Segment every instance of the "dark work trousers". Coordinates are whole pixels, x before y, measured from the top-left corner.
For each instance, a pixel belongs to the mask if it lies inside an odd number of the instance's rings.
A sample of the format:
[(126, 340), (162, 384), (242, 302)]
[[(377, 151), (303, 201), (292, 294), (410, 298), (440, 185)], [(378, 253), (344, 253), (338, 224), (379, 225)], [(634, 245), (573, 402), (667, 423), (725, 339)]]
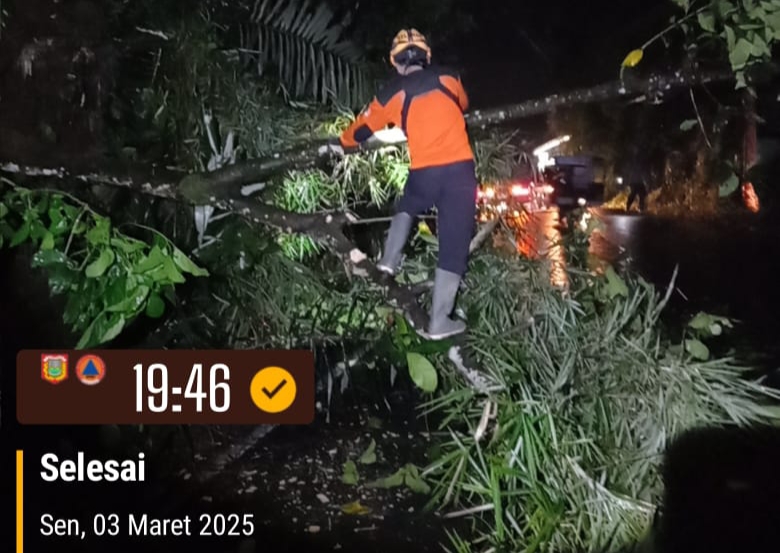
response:
[(476, 203), (478, 186), (475, 174), (475, 165), (473, 160), (469, 160), (445, 165), (410, 170), (403, 194), (397, 208), (397, 212), (404, 212), (415, 218), (435, 206), (438, 213), (437, 225), (439, 246), (438, 261), (438, 268), (463, 276), (466, 272), (470, 243), (475, 229)]

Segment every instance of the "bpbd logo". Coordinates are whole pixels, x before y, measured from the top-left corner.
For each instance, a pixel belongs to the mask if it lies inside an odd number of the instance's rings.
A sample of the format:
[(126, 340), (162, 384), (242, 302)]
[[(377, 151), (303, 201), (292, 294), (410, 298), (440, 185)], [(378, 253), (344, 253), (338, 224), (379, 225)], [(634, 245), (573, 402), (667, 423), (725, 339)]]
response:
[(76, 374), (78, 378), (83, 384), (92, 386), (97, 384), (104, 378), (106, 371), (105, 363), (99, 356), (93, 355), (85, 355), (78, 360), (76, 367)]

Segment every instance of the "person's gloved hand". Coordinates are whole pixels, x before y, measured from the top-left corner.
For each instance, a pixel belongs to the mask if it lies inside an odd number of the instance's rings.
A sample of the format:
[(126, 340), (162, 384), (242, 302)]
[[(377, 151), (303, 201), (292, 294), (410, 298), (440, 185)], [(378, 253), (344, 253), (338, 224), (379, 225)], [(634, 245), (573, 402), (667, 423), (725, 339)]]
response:
[(322, 146), (318, 149), (318, 154), (321, 155), (330, 154), (334, 154), (339, 156), (343, 156), (345, 152), (338, 138), (332, 139), (326, 144)]

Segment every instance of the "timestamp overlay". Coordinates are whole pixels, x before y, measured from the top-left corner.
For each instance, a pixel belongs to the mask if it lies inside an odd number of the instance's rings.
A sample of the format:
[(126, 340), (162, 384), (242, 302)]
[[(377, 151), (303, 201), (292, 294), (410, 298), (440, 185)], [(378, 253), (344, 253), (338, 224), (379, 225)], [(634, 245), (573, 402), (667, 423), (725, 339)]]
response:
[[(73, 427), (187, 425), (303, 425), (313, 422), (315, 414), (314, 353), (304, 350), (22, 350), (17, 357), (16, 384), (16, 415), (21, 430), (48, 427), (65, 436), (74, 431)], [(108, 547), (121, 550), (127, 546), (155, 552), (152, 541), (174, 548), (176, 543), (195, 543), (212, 538), (253, 538), (256, 524), (251, 513), (240, 509), (198, 512), (191, 502), (182, 504), (182, 513), (159, 512), (152, 481), (167, 477), (154, 474), (165, 457), (164, 446), (121, 448), (107, 452), (99, 448), (77, 447), (64, 451), (53, 444), (41, 443), (32, 448), (16, 449), (16, 552), (37, 551), (42, 546), (61, 551), (90, 551)]]

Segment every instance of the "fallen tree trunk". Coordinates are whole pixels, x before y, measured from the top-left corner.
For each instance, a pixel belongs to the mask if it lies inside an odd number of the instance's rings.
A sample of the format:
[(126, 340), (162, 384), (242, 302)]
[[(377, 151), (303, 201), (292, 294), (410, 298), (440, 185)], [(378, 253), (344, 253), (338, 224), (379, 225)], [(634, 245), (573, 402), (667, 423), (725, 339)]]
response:
[(88, 171), (78, 166), (66, 167), (43, 167), (0, 160), (0, 173), (11, 177), (27, 179), (43, 179), (47, 181), (80, 181), (87, 185), (102, 185), (128, 189), (143, 194), (162, 198), (177, 199), (178, 184), (188, 173), (167, 170), (158, 170), (145, 166), (146, 171), (141, 171), (145, 167), (137, 166), (113, 167), (107, 166)]
[[(616, 98), (644, 98), (660, 102), (668, 92), (677, 88), (733, 80), (734, 76), (730, 71), (714, 71), (698, 73), (686, 73), (678, 71), (672, 74), (651, 76), (645, 79), (633, 79), (619, 80), (591, 87), (492, 109), (477, 111), (467, 114), (466, 119), (469, 128), (482, 130), (509, 122), (546, 113), (558, 108), (605, 101)], [(280, 172), (313, 167), (324, 157), (317, 153), (317, 148), (325, 144), (328, 140), (320, 140), (264, 158), (238, 162), (213, 172), (188, 175), (179, 186), (197, 194), (212, 194), (227, 186), (240, 186), (266, 181)], [(378, 140), (362, 147), (361, 151), (370, 151), (388, 146)]]
[(469, 127), (482, 129), (511, 121), (549, 112), (557, 108), (589, 103), (601, 102), (617, 98), (637, 98), (657, 102), (662, 101), (665, 94), (674, 89), (733, 80), (735, 75), (729, 71), (712, 71), (696, 73), (678, 71), (670, 74), (652, 75), (646, 79), (628, 78), (560, 94), (556, 94), (541, 98), (490, 110), (476, 111), (467, 115), (466, 119)]
[[(15, 165), (12, 160), (0, 160), (0, 172), (39, 176), (46, 172), (81, 180), (88, 183), (127, 187), (145, 193), (167, 197), (180, 197), (200, 205), (213, 203), (221, 199), (241, 198), (241, 187), (267, 182), (286, 171), (307, 169), (327, 165), (331, 155), (318, 153), (318, 148), (328, 142), (324, 139), (307, 142), (262, 158), (239, 161), (211, 172), (186, 174), (181, 172), (165, 171), (150, 177), (148, 167), (103, 168), (88, 172), (80, 171), (73, 167), (41, 168)], [(733, 80), (733, 74), (728, 71), (715, 71), (696, 73), (677, 72), (671, 74), (651, 76), (645, 79), (632, 79), (620, 80), (493, 109), (472, 112), (466, 116), (468, 127), (480, 130), (548, 112), (558, 108), (605, 101), (615, 98), (660, 100), (673, 89)], [(385, 143), (375, 140), (363, 146), (362, 151), (370, 151), (388, 147)]]

